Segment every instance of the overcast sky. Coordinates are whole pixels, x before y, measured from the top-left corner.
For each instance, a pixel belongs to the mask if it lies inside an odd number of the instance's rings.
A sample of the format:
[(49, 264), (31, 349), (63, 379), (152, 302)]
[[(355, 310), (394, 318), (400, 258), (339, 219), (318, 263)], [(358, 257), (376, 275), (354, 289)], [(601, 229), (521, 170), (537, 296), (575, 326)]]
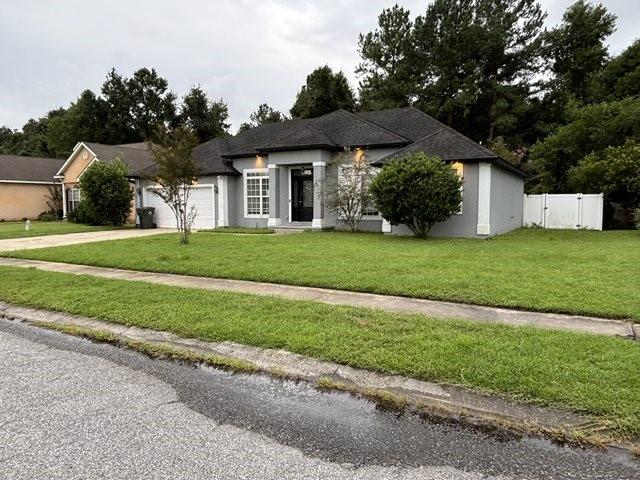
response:
[[(307, 74), (320, 65), (328, 64), (335, 70), (343, 70), (355, 88), (357, 80), (353, 72), (358, 61), (357, 46), (358, 33), (374, 29), (381, 9), (394, 5), (394, 0), (183, 0), (114, 0), (104, 1), (82, 0), (0, 0), (0, 124), (19, 129), (28, 118), (37, 117), (54, 108), (69, 105), (86, 87), (98, 92), (108, 70), (113, 67), (126, 76), (142, 66), (153, 67), (169, 81), (170, 88), (182, 97), (193, 84), (200, 84), (212, 99), (223, 98), (228, 104), (234, 131), (260, 103), (266, 102), (279, 110), (288, 111)], [(603, 0), (610, 11), (618, 15), (617, 31), (610, 39), (610, 51), (616, 54), (640, 36), (640, 0)], [(548, 12), (547, 26), (556, 24), (571, 0), (540, 0)], [(399, 0), (400, 4), (416, 15), (424, 13), (428, 0)]]

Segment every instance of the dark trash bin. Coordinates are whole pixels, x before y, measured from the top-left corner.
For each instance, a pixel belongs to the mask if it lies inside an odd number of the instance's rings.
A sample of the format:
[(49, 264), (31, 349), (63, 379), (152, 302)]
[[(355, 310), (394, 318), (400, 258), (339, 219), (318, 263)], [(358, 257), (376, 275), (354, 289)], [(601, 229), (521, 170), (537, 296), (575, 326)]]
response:
[(155, 208), (153, 207), (143, 207), (139, 208), (136, 208), (136, 212), (139, 218), (139, 224), (141, 229), (150, 229), (155, 228), (154, 218), (154, 214)]

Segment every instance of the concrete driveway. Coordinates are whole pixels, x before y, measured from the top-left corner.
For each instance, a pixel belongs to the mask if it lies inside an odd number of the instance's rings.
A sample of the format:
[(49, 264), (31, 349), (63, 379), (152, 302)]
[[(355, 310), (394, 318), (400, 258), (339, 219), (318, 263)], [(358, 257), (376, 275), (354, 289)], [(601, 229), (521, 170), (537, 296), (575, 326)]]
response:
[(34, 237), (16, 238), (0, 240), (0, 252), (60, 246), (93, 242), (108, 240), (116, 240), (129, 238), (142, 237), (167, 233), (173, 233), (177, 230), (163, 228), (143, 230), (133, 229), (114, 230), (74, 233)]

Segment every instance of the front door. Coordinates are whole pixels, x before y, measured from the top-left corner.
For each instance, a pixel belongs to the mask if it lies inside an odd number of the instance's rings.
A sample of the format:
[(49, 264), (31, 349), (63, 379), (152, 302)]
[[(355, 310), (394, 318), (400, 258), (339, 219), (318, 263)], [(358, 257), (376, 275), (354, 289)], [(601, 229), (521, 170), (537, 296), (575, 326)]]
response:
[(313, 218), (313, 194), (314, 190), (313, 181), (313, 172), (311, 168), (306, 169), (296, 169), (291, 171), (292, 193), (292, 221), (310, 222)]

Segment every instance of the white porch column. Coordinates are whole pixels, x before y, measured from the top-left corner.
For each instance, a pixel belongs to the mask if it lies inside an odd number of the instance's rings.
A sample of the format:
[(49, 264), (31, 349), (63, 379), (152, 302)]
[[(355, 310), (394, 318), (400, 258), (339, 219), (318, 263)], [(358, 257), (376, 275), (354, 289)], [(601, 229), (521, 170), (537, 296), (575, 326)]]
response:
[(478, 196), (477, 219), (477, 235), (488, 235), (491, 233), (490, 218), (491, 192), (491, 163), (483, 162), (478, 165), (479, 170), (478, 175)]
[(228, 211), (229, 207), (228, 188), (228, 176), (224, 175), (219, 175), (217, 178), (218, 194), (217, 196), (218, 204), (217, 227), (229, 227), (229, 218)]
[(325, 217), (324, 212), (324, 186), (326, 175), (326, 162), (321, 161), (313, 162), (314, 202), (313, 205), (313, 212), (312, 229), (323, 229)]
[(278, 165), (272, 164), (268, 164), (269, 188), (269, 216), (267, 226), (272, 227), (279, 227), (282, 223), (281, 219), (280, 204), (280, 169)]

